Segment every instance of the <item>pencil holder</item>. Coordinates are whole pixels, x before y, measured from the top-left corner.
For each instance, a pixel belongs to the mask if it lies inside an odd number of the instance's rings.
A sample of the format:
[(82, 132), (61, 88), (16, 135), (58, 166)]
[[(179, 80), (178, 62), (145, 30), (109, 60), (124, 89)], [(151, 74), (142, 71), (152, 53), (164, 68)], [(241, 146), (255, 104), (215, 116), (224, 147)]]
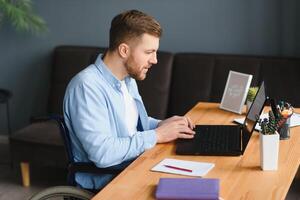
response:
[(287, 118), (284, 124), (282, 124), (282, 125), (279, 129), (278, 131), (280, 135), (280, 140), (285, 140), (290, 138), (290, 126), (289, 128), (290, 124), (290, 118), (291, 117)]
[(277, 170), (278, 166), (279, 148), (279, 135), (276, 131), (275, 134), (265, 135), (261, 133), (260, 134), (260, 164), (262, 169), (265, 170)]

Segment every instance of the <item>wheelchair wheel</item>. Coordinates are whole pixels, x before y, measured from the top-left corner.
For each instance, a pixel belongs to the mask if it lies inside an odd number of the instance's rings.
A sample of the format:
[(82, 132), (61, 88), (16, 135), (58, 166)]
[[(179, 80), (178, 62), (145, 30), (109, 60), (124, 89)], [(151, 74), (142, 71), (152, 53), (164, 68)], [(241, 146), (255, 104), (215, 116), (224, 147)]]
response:
[(61, 199), (66, 200), (88, 200), (92, 198), (95, 194), (92, 193), (88, 191), (78, 188), (70, 186), (54, 186), (56, 187), (51, 187), (44, 190), (32, 196), (29, 200), (49, 200), (53, 199), (57, 200)]

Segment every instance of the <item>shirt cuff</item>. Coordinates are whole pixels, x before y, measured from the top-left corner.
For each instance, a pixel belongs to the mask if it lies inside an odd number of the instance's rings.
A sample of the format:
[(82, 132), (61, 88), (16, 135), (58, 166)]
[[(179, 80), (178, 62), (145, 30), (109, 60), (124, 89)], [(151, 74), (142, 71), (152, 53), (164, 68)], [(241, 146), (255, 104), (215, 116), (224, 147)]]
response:
[(161, 120), (156, 119), (151, 117), (149, 117), (149, 129), (154, 129), (158, 127), (158, 124)]
[(157, 142), (157, 138), (155, 130), (147, 130), (149, 131), (145, 131), (143, 132), (144, 138), (144, 149), (146, 150), (150, 149), (155, 146)]

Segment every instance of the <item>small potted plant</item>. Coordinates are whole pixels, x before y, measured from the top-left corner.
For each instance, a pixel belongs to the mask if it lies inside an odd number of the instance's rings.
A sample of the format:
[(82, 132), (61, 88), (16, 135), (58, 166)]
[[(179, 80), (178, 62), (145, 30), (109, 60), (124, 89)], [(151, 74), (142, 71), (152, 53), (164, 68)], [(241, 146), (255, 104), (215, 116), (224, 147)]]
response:
[(247, 94), (246, 101), (246, 108), (247, 112), (249, 110), (254, 99), (258, 90), (258, 87), (250, 87)]
[(278, 166), (279, 144), (279, 135), (277, 131), (279, 127), (279, 124), (281, 120), (280, 117), (276, 119), (272, 111), (270, 109), (268, 118), (260, 119), (259, 118), (258, 122), (261, 128), (260, 135), (260, 158), (261, 168), (264, 170), (277, 170)]

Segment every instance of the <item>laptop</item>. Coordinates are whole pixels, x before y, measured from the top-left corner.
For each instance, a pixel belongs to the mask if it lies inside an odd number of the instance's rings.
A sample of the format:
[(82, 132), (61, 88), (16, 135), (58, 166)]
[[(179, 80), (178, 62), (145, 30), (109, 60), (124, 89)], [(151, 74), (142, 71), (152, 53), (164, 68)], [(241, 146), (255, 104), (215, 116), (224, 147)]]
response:
[(243, 125), (197, 125), (195, 128), (196, 133), (193, 139), (178, 139), (176, 143), (176, 154), (185, 155), (201, 155), (224, 156), (238, 156), (243, 154), (246, 148), (254, 129), (257, 122), (256, 117), (260, 115), (268, 98), (266, 95), (264, 82), (262, 82), (254, 100), (247, 114)]

